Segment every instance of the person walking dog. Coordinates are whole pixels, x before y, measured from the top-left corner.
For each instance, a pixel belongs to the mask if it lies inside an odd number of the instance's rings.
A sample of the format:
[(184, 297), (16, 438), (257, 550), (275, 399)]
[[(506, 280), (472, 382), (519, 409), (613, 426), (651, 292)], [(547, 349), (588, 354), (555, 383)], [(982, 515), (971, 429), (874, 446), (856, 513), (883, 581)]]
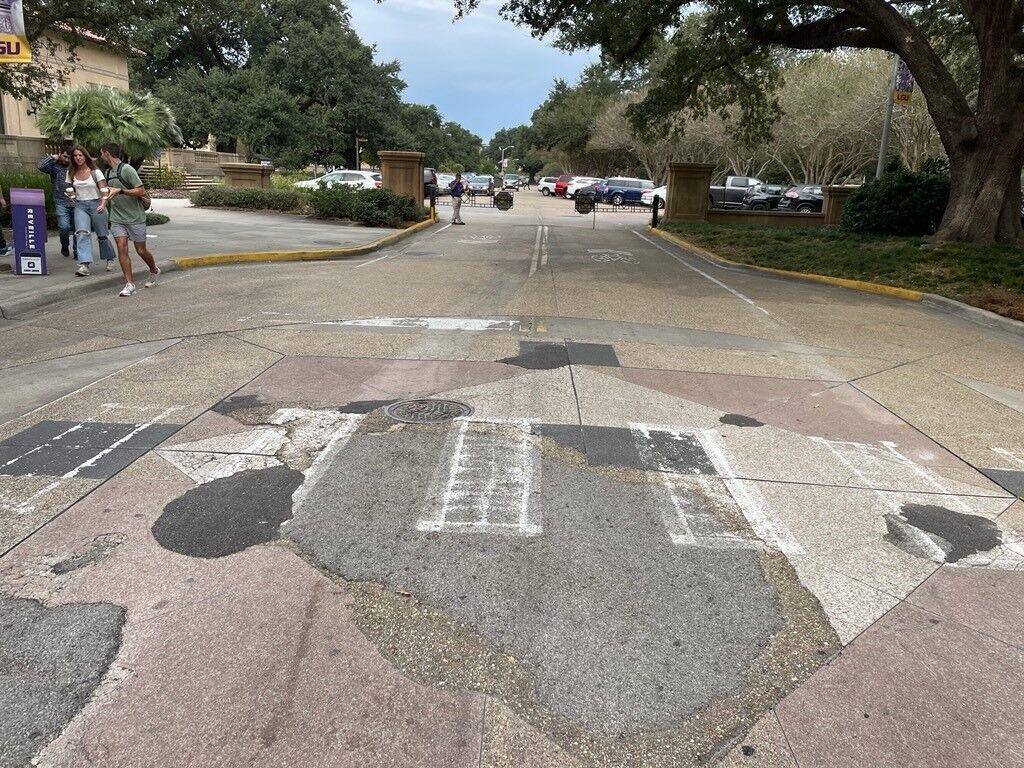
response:
[(93, 259), (92, 244), (92, 231), (95, 230), (99, 241), (100, 254), (107, 262), (106, 270), (111, 272), (114, 255), (108, 237), (106, 210), (108, 189), (103, 173), (97, 169), (93, 159), (83, 146), (75, 146), (71, 153), (71, 161), (66, 173), (67, 191), (64, 198), (73, 200), (76, 257), (79, 265), (74, 275), (81, 277), (90, 276)]
[(466, 189), (461, 173), (455, 173), (455, 179), (448, 185), (448, 190), (452, 197), (452, 225), (463, 225), (466, 223), (461, 220), (461, 211), (462, 197)]
[(149, 199), (140, 177), (133, 167), (122, 161), (122, 148), (116, 144), (107, 144), (101, 148), (101, 157), (107, 166), (106, 180), (111, 190), (109, 200), (111, 233), (117, 243), (118, 257), (126, 284), (118, 296), (129, 297), (136, 293), (131, 258), (128, 252), (128, 241), (131, 240), (137, 253), (149, 268), (149, 275), (143, 287), (150, 288), (156, 285), (160, 272), (146, 244), (146, 211)]
[(70, 248), (75, 206), (74, 200), (69, 197), (66, 192), (68, 184), (67, 176), (72, 148), (64, 145), (57, 154), (44, 156), (37, 164), (37, 169), (50, 176), (53, 198), (61, 248), (61, 255), (67, 258), (71, 256)]

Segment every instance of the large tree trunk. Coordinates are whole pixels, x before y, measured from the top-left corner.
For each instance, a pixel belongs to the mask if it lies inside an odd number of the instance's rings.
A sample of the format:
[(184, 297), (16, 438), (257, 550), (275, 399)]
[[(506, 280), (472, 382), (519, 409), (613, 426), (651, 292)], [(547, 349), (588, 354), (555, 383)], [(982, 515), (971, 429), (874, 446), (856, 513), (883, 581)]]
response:
[(937, 241), (963, 241), (981, 243), (1009, 243), (1024, 244), (1024, 232), (1021, 221), (1021, 171), (1024, 164), (1024, 147), (1007, 135), (987, 142), (983, 137), (965, 147), (947, 147), (950, 163), (951, 190), (949, 203), (941, 224), (934, 238)]

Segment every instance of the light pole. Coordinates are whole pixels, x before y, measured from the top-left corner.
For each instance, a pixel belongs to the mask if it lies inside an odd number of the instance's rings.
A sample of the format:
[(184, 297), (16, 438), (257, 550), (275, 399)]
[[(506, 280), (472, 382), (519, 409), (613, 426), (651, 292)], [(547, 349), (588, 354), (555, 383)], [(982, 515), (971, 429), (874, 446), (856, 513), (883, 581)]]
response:
[(504, 175), (505, 165), (505, 153), (509, 150), (513, 149), (515, 145), (510, 145), (507, 147), (499, 147), (501, 153), (500, 172)]
[(890, 80), (889, 85), (886, 116), (883, 125), (878, 162), (876, 169), (876, 179), (880, 179), (884, 172), (888, 153), (893, 115), (895, 98), (895, 92), (897, 81), (897, 76), (899, 65), (899, 56), (895, 55), (893, 70)]

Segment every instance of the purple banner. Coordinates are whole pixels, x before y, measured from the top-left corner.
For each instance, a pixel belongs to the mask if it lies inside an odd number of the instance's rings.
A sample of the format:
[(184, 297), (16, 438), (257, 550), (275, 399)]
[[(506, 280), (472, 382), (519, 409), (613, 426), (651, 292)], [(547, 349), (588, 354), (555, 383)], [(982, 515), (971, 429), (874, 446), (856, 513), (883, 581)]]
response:
[(14, 272), (20, 275), (47, 275), (45, 254), (47, 235), (45, 196), (42, 190), (13, 188), (10, 191), (10, 202), (14, 247)]

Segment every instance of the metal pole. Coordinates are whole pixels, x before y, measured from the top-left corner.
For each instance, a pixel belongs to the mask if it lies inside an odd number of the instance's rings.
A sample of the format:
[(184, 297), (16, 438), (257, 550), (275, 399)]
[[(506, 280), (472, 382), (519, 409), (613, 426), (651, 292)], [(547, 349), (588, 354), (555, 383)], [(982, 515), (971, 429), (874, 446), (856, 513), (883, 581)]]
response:
[(889, 147), (892, 120), (894, 108), (894, 94), (896, 83), (899, 61), (899, 56), (895, 56), (893, 70), (888, 90), (887, 109), (886, 117), (883, 127), (879, 157), (876, 172), (876, 179), (880, 179), (884, 171)]

